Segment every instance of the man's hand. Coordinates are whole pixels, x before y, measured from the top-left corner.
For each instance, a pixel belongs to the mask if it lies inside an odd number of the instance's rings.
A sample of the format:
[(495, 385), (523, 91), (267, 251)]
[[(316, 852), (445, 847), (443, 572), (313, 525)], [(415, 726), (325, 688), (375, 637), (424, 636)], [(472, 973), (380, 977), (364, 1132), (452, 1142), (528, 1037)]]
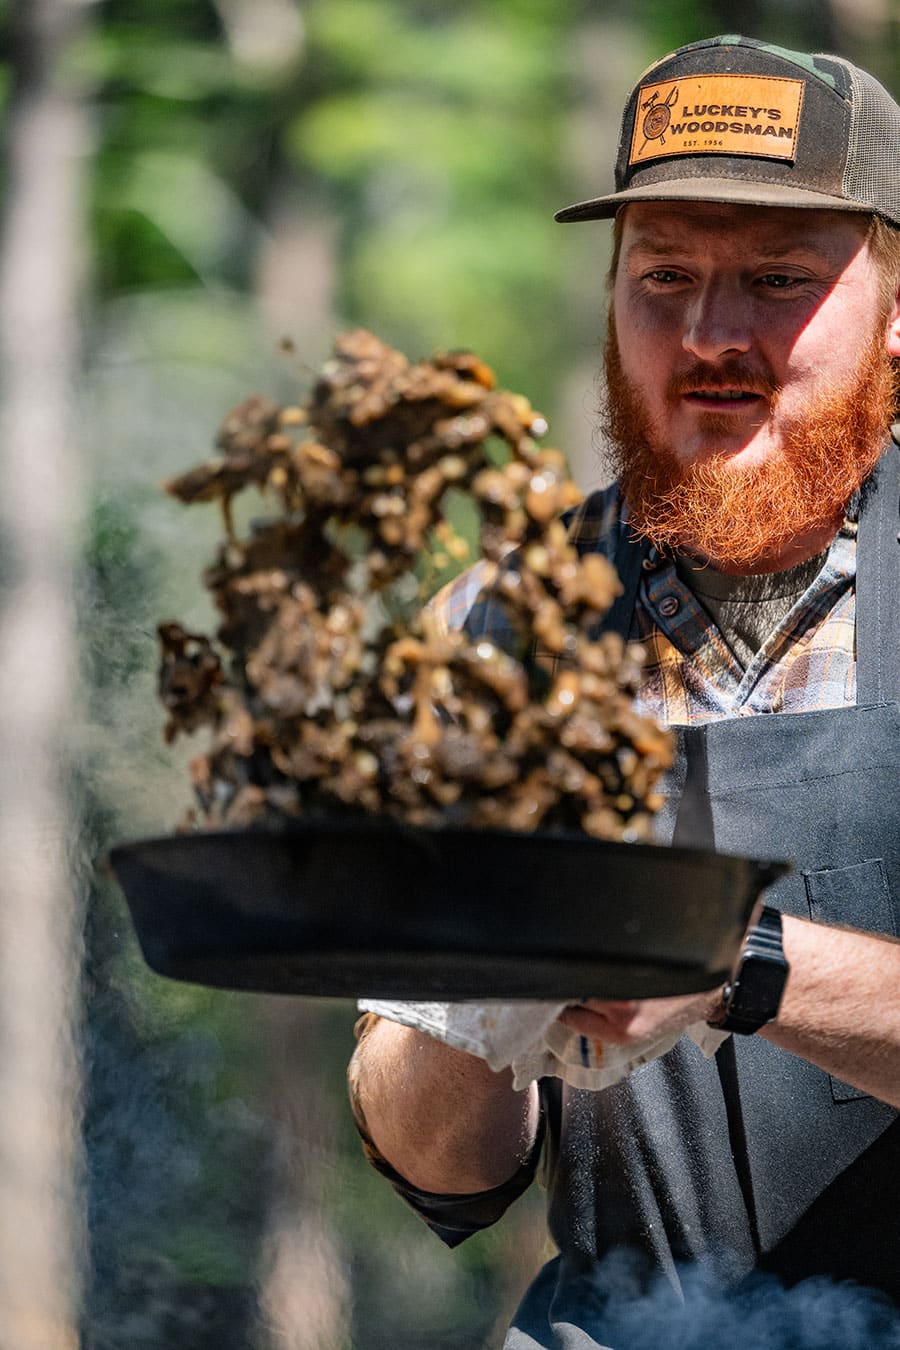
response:
[[(900, 941), (855, 930), (836, 928), (785, 915), (783, 922), (785, 952), (791, 968), (778, 1016), (757, 1034), (887, 1103), (900, 1109)], [(559, 1020), (564, 1026), (593, 1040), (620, 1045), (635, 1045), (715, 1017), (722, 1009), (720, 989), (697, 995), (633, 1001), (590, 1000), (565, 1009)]]
[(592, 1000), (569, 1006), (558, 1019), (566, 1027), (593, 1040), (625, 1046), (638, 1045), (686, 1028), (694, 1023), (708, 1021), (721, 1007), (721, 985), (714, 990), (683, 996), (626, 1001)]

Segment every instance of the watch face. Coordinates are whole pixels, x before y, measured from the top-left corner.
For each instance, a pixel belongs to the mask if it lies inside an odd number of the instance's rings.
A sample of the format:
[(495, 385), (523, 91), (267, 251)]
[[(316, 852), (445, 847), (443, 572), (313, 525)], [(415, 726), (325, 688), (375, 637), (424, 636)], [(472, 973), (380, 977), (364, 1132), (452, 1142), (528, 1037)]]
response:
[(754, 1019), (761, 1025), (774, 1018), (778, 1010), (788, 974), (788, 966), (783, 954), (779, 957), (749, 953), (744, 957), (728, 1008), (728, 1012), (749, 1020)]
[(764, 905), (757, 921), (748, 932), (740, 963), (733, 983), (726, 996), (726, 1017), (719, 1023), (724, 1029), (750, 1035), (777, 1015), (789, 971), (782, 945), (782, 920), (780, 912)]

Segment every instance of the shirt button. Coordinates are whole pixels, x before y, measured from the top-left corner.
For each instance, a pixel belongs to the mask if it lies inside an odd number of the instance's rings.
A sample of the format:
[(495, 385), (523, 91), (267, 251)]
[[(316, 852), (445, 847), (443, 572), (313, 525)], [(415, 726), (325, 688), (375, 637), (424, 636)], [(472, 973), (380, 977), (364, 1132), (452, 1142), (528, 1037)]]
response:
[(659, 603), (659, 612), (663, 617), (670, 618), (677, 614), (680, 607), (680, 603), (677, 597), (673, 595), (665, 595)]

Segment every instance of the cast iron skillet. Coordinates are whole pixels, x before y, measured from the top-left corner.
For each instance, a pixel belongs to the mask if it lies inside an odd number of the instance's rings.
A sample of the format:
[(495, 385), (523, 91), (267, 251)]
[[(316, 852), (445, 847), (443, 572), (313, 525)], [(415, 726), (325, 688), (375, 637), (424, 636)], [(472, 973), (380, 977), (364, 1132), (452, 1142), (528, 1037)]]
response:
[(550, 999), (654, 997), (711, 988), (726, 979), (760, 891), (789, 870), (789, 865), (677, 847), (602, 842), (577, 834), (559, 835), (408, 827), (380, 819), (316, 819), (280, 831), (200, 832), (139, 841), (114, 848), (109, 859), (125, 893), (144, 958), (161, 975), (224, 988), (305, 995), (415, 999)]

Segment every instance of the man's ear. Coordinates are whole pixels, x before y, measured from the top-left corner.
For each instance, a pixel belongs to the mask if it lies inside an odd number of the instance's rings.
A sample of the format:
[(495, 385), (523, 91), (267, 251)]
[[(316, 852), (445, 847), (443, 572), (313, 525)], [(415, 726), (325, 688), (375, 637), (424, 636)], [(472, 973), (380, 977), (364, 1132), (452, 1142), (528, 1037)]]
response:
[(900, 357), (900, 289), (899, 287), (888, 329), (888, 353), (895, 358)]

